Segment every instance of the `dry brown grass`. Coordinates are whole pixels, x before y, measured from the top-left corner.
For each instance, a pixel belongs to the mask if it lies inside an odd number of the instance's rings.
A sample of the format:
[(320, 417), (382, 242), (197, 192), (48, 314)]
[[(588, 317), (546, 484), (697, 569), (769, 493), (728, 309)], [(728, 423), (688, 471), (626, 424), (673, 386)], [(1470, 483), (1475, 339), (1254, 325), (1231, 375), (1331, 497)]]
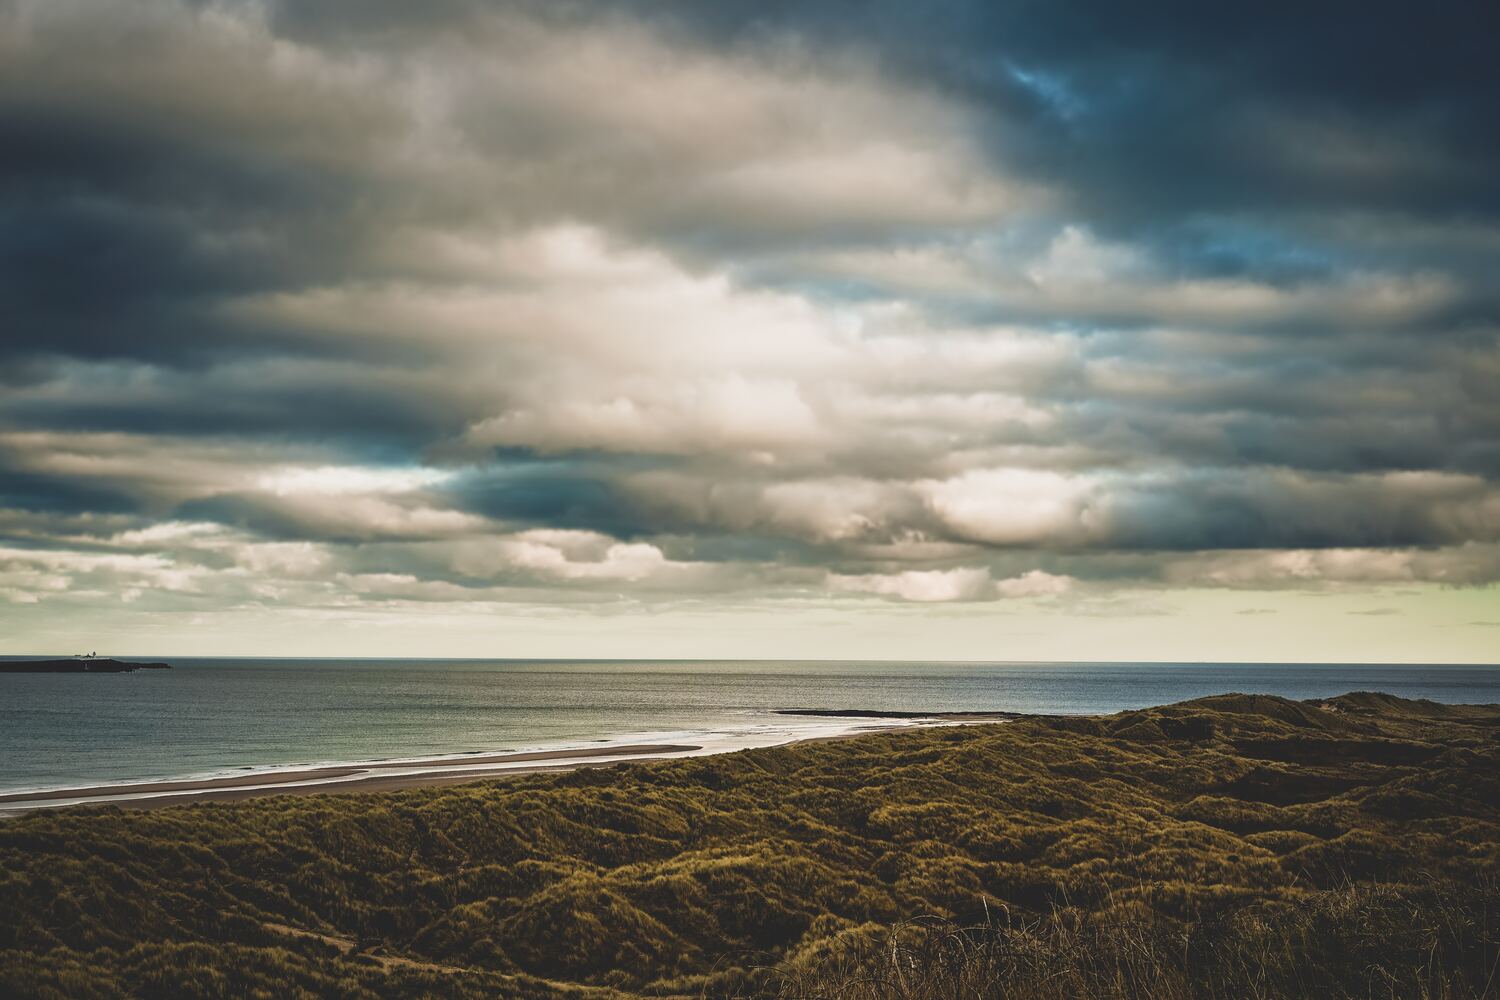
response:
[(1250, 908), (1215, 919), (1193, 922), (1170, 921), (1138, 901), (1110, 903), (1097, 911), (1062, 906), (1039, 918), (1017, 919), (1002, 909), (987, 923), (963, 928), (937, 916), (905, 921), (839, 954), (763, 970), (763, 979), (743, 995), (792, 1000), (967, 1000), (977, 998), (1168, 1000), (1289, 1000), (1293, 998), (1423, 998), (1427, 1000), (1474, 1000), (1496, 996), (1500, 984), (1500, 887), (1489, 881), (1472, 887), (1448, 883), (1409, 887), (1349, 884), (1337, 889), (1311, 892), (1289, 905)]

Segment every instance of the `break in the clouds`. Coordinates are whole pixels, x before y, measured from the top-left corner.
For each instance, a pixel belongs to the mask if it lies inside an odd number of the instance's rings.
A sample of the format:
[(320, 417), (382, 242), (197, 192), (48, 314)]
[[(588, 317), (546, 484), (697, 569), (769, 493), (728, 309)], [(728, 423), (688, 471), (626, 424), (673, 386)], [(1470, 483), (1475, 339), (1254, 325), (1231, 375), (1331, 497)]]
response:
[(790, 628), (828, 613), (1016, 615), (1044, 630), (1118, 616), (1160, 619), (1217, 594), (1242, 625), (1284, 601), (1341, 595), (1399, 618), (1389, 594), (1459, 602), (1441, 654), (1478, 656), (1471, 598), (1500, 582), (1500, 77), (1490, 5), (1267, 5), (1231, 12), (1192, 4), (503, 4), (0, 0), (0, 602), (18, 648), (128, 609), (138, 645), (231, 614), (403, 622), (418, 631), (454, 607), (515, 622), (517, 611), (581, 628), (641, 616), (778, 608)]

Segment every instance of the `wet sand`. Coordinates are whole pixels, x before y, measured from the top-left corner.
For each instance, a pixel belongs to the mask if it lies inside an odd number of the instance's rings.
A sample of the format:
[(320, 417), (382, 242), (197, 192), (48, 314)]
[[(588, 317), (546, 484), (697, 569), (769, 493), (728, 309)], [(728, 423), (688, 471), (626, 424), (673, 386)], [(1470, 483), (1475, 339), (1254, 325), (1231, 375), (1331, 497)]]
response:
[[(592, 759), (630, 757), (639, 760), (641, 755), (690, 753), (702, 747), (684, 744), (636, 744), (632, 745), (477, 755), (470, 757), (399, 761), (282, 771), (215, 778), (160, 781), (0, 794), (0, 804), (11, 804), (11, 808), (68, 800), (120, 799), (115, 805), (145, 806), (278, 793), (301, 793), (343, 790), (384, 790), (480, 778), (472, 771), (446, 770), (556, 760), (574, 761), (562, 767), (582, 766)], [(547, 769), (538, 767), (520, 768), (509, 767), (495, 773), (501, 776)], [(413, 773), (386, 776), (369, 772), (402, 769)]]
[(86, 802), (78, 805), (117, 805), (139, 810), (210, 801), (235, 801), (272, 795), (305, 795), (331, 793), (360, 793), (383, 792), (507, 779), (519, 775), (602, 767), (662, 760), (658, 757), (626, 757), (587, 761), (573, 761), (557, 764), (541, 764), (477, 773), (470, 771), (440, 771), (403, 775), (375, 775), (347, 780), (322, 781), (317, 783), (264, 788), (220, 787), (188, 791), (181, 794), (126, 799), (118, 802)]
[(0, 803), (23, 802), (114, 796), (126, 796), (173, 791), (190, 791), (333, 778), (360, 773), (364, 768), (344, 767), (330, 767), (305, 770), (256, 774), (210, 779), (192, 779), (72, 788), (35, 792), (19, 792), (0, 795)]

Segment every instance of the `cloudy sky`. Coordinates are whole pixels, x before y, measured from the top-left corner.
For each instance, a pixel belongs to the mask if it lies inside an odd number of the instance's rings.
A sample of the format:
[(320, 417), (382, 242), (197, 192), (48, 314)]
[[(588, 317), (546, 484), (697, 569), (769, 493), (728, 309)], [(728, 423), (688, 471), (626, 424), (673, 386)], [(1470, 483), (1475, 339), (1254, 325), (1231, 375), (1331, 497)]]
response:
[(1085, 2), (765, 3), (196, 2), (184, 0), (0, 0), (0, 651), (523, 656), (1497, 661), (1500, 642), (1500, 77), (1494, 4)]

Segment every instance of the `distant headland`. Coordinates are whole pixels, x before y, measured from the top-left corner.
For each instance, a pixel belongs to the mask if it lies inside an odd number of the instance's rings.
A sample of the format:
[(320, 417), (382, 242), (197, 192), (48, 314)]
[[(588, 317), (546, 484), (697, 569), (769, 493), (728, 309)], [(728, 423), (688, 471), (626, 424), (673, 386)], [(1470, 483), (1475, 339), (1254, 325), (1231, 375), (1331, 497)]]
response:
[(130, 672), (143, 669), (171, 669), (170, 664), (159, 662), (144, 663), (126, 662), (110, 658), (88, 657), (12, 661), (0, 661), (0, 673), (111, 673)]
[(1022, 718), (1024, 713), (1004, 711), (936, 711), (932, 712), (849, 709), (821, 709), (796, 708), (776, 710), (775, 714), (789, 716), (802, 716), (856, 719), (896, 719), (911, 720), (938, 719), (950, 722), (980, 722), (1001, 721)]

